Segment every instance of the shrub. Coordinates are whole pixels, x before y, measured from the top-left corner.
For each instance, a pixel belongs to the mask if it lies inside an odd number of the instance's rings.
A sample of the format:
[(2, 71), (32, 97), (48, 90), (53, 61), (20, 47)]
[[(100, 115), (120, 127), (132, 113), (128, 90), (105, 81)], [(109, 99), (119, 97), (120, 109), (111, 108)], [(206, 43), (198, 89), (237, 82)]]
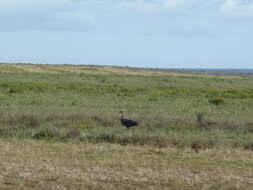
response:
[(97, 135), (91, 135), (87, 136), (87, 138), (90, 142), (97, 143), (105, 142), (108, 143), (115, 143), (115, 135), (111, 134), (104, 133)]
[(246, 124), (244, 128), (247, 132), (253, 133), (253, 122), (250, 122)]
[(15, 112), (13, 113), (2, 113), (1, 117), (0, 118), (0, 122), (4, 124), (5, 126), (14, 127), (18, 127), (23, 126), (21, 127), (25, 128), (23, 127), (28, 128), (30, 127), (35, 128), (39, 126), (42, 119), (41, 118), (39, 115), (36, 115), (32, 113)]
[(191, 148), (197, 153), (201, 150), (210, 149), (214, 148), (215, 144), (215, 141), (210, 139), (208, 140), (202, 139), (198, 139), (200, 140), (196, 140), (191, 143)]
[(33, 137), (35, 139), (50, 138), (60, 138), (61, 136), (60, 130), (57, 128), (43, 128), (43, 129), (34, 134)]
[(244, 145), (244, 149), (247, 150), (253, 151), (253, 143), (247, 143)]
[(225, 100), (222, 98), (215, 98), (213, 99), (209, 99), (209, 103), (215, 105), (220, 105), (225, 103)]
[(80, 130), (76, 128), (73, 128), (69, 130), (66, 135), (67, 138), (80, 138), (81, 134)]
[(197, 118), (197, 122), (202, 122), (203, 120), (204, 114), (202, 113), (198, 113), (196, 114)]

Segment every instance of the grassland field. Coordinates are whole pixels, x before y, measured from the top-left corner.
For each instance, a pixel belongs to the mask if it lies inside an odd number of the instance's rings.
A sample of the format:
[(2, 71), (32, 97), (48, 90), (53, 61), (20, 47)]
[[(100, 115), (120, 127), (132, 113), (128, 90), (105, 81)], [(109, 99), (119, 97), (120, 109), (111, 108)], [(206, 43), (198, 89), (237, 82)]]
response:
[[(0, 189), (176, 189), (244, 189), (253, 190), (253, 77), (229, 76), (215, 76), (151, 71), (138, 69), (88, 66), (15, 64), (0, 64)], [(138, 127), (128, 130), (121, 125), (119, 113), (122, 109), (126, 117), (140, 122)]]

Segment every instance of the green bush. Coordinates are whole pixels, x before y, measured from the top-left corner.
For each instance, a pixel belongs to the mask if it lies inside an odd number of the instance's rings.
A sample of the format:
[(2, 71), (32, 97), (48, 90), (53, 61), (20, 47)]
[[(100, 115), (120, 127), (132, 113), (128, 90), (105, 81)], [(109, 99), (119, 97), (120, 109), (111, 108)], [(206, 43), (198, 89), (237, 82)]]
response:
[(222, 98), (216, 98), (212, 99), (209, 99), (209, 103), (215, 105), (221, 105), (225, 103), (225, 100)]

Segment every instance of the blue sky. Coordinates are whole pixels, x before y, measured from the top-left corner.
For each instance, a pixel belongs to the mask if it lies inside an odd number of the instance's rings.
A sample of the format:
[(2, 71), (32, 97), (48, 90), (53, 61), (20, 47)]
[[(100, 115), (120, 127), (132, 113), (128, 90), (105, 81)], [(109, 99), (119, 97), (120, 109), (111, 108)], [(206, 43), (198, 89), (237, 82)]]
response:
[(0, 0), (0, 62), (21, 62), (55, 64), (82, 64), (113, 65), (147, 67), (182, 68), (253, 68), (253, 1), (249, 0), (42, 0)]

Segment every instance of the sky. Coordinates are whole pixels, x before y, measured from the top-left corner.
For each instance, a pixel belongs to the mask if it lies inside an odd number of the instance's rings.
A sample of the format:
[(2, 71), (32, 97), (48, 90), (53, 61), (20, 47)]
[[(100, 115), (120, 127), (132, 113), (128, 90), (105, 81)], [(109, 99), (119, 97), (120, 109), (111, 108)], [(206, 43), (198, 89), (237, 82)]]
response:
[(253, 0), (247, 0), (35, 0), (0, 0), (0, 62), (19, 63), (66, 64), (112, 65), (136, 67), (175, 68), (238, 68), (253, 69)]

